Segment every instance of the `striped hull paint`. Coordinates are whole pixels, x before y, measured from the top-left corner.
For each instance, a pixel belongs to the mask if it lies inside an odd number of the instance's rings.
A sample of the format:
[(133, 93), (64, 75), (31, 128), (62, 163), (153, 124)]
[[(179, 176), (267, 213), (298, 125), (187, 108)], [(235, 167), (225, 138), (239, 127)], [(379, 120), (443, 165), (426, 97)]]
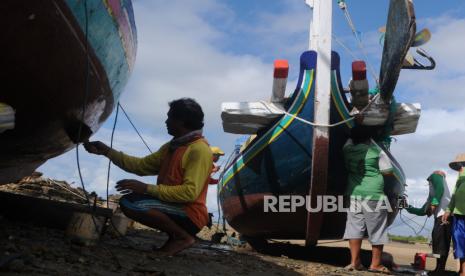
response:
[[(264, 195), (306, 195), (311, 174), (311, 160), (313, 127), (295, 120), (292, 116), (284, 115), (281, 119), (268, 129), (259, 135), (227, 166), (219, 185), (219, 196), (224, 215), (230, 225), (242, 234), (253, 237), (293, 239), (305, 239), (307, 216), (306, 208), (297, 208), (296, 212), (290, 213), (282, 213), (264, 212), (263, 199)], [(288, 113), (313, 122), (314, 102), (314, 79), (316, 67), (316, 52), (309, 51), (302, 54), (299, 81), (296, 89), (289, 101)], [(328, 195), (343, 195), (346, 187), (347, 176), (343, 160), (342, 148), (348, 137), (353, 121), (330, 129), (330, 141), (327, 192)], [(331, 123), (335, 123), (345, 119), (349, 118), (349, 104), (342, 89), (339, 68), (339, 54), (332, 52), (332, 98), (330, 114)], [(321, 227), (320, 239), (341, 238), (345, 227), (345, 213), (336, 213), (325, 213), (322, 224), (314, 227)], [(399, 165), (392, 155), (383, 148), (391, 159), (395, 168), (395, 176), (385, 178), (385, 192), (393, 202), (404, 192), (405, 177)], [(392, 222), (397, 213), (391, 213), (389, 220)]]
[[(0, 184), (14, 181), (32, 172), (48, 159), (60, 155), (73, 147), (78, 127), (82, 124), (87, 131), (82, 132), (81, 140), (87, 138), (98, 130), (111, 113), (131, 73), (135, 60), (137, 40), (131, 0), (39, 0), (35, 1), (19, 0), (7, 0), (2, 3), (5, 11), (0, 20), (4, 27), (1, 57), (8, 66), (3, 72), (3, 90), (0, 94), (0, 101), (13, 107), (16, 111), (15, 128), (0, 134)], [(81, 113), (86, 102), (85, 114)], [(87, 20), (86, 15), (85, 3), (87, 3)]]

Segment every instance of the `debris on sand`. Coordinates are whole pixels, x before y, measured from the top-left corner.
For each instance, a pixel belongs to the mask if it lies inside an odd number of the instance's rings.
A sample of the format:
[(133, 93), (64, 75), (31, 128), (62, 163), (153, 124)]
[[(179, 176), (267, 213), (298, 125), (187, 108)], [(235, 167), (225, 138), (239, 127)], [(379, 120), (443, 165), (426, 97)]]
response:
[[(84, 204), (87, 202), (84, 192), (81, 188), (75, 188), (73, 187), (65, 181), (60, 181), (42, 177), (42, 173), (38, 172), (35, 172), (30, 176), (25, 177), (16, 183), (12, 183), (0, 185), (0, 191), (13, 193), (33, 197), (65, 202)], [(96, 195), (95, 193), (88, 194), (92, 201), (95, 199)], [(102, 199), (97, 200), (101, 203)]]
[[(197, 241), (194, 246), (177, 254), (173, 257), (164, 257), (157, 255), (153, 248), (162, 246), (168, 238), (165, 234), (136, 223), (128, 229), (125, 236), (121, 236), (119, 231), (112, 231), (111, 223), (96, 243), (90, 246), (74, 243), (66, 233), (65, 229), (58, 227), (53, 228), (43, 227), (31, 222), (17, 221), (17, 216), (12, 217), (0, 214), (0, 274), (15, 275), (21, 274), (32, 275), (172, 275), (374, 275), (367, 272), (363, 274), (344, 271), (339, 263), (334, 263), (334, 256), (342, 252), (338, 249), (330, 250), (326, 253), (311, 253), (302, 246), (293, 246), (286, 244), (271, 244), (277, 251), (270, 254), (259, 253), (245, 244), (231, 228), (214, 225), (210, 229), (206, 227), (197, 235)], [(86, 201), (83, 191), (65, 182), (45, 178), (39, 173), (18, 182), (0, 186), (0, 191), (55, 201), (85, 205)], [(57, 217), (57, 213), (42, 210), (49, 219), (64, 221), (66, 217)], [(109, 203), (114, 212), (118, 212), (118, 196), (112, 196)], [(11, 213), (10, 207), (6, 206), (2, 211)], [(343, 256), (349, 256), (345, 249)], [(328, 256), (327, 260), (320, 256)], [(99, 199), (100, 204), (105, 204)]]

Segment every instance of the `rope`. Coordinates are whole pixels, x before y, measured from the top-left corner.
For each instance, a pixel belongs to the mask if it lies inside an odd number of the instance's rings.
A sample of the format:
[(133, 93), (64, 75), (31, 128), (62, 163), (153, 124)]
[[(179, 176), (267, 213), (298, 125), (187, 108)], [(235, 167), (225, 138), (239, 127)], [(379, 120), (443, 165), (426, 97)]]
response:
[(355, 118), (353, 117), (349, 118), (345, 120), (332, 124), (322, 124), (314, 123), (296, 116), (285, 111), (283, 111), (283, 113), (294, 118), (295, 119), (306, 124), (316, 127), (327, 127), (329, 128), (341, 125), (348, 122), (353, 120)]
[[(85, 84), (85, 90), (84, 99), (82, 107), (82, 111), (81, 124), (79, 125), (77, 139), (78, 143), (76, 145), (76, 160), (78, 171), (80, 181), (87, 204), (90, 210), (94, 210), (90, 213), (96, 232), (99, 228), (95, 219), (95, 208), (92, 208), (89, 197), (86, 191), (81, 169), (80, 165), (79, 150), (79, 143), (81, 136), (82, 132), (82, 128), (85, 117), (86, 107), (90, 88), (89, 84), (90, 68), (89, 45), (88, 37), (89, 31), (89, 24), (87, 0), (83, 2), (85, 13), (85, 41), (86, 61)], [(121, 264), (115, 255), (108, 248), (101, 244), (102, 249), (107, 252), (110, 256), (115, 262), (118, 268), (122, 268)]]
[[(110, 224), (120, 238), (126, 240), (131, 248), (135, 250), (139, 250), (138, 249), (134, 241), (122, 234), (114, 224), (114, 223), (111, 217), (110, 220)], [(122, 107), (119, 102), (118, 102), (114, 121), (110, 140), (110, 149), (113, 149), (114, 133), (115, 133), (118, 119), (119, 110), (120, 108), (124, 111)], [(107, 208), (109, 208), (109, 184), (110, 180), (111, 164), (111, 160), (109, 160), (107, 171), (106, 193)], [(137, 133), (140, 134), (130, 120), (128, 116), (125, 111), (126, 116), (136, 130)], [(119, 202), (112, 201), (112, 202), (117, 203)], [(143, 139), (141, 140), (145, 143)], [(146, 145), (148, 148), (147, 144)], [(121, 241), (120, 244), (121, 246)]]
[[(285, 114), (299, 121), (312, 126), (317, 127), (334, 127), (345, 123), (353, 120), (354, 118), (352, 117), (337, 123), (333, 124), (320, 124), (308, 121), (292, 114), (288, 113), (288, 112), (281, 109), (277, 112)], [(262, 101), (259, 102), (271, 113), (275, 113), (267, 104), (266, 102)]]
[(339, 0), (338, 3), (340, 8), (341, 8), (350, 28), (351, 28), (352, 32), (356, 39), (358, 46), (360, 49), (368, 65), (369, 71), (377, 85), (379, 85), (379, 81), (373, 66), (372, 65), (369, 61), (367, 52), (366, 51), (362, 41), (357, 31), (353, 22), (346, 4), (344, 0)]
[(418, 216), (410, 217), (410, 218), (406, 216), (404, 216), (407, 220), (408, 221), (412, 222), (418, 226), (421, 227), (421, 230), (417, 232), (422, 232), (424, 230), (431, 231), (431, 229), (430, 229), (426, 227), (425, 228), (426, 222), (426, 221), (430, 218), (426, 217), (424, 222), (423, 225), (419, 223), (414, 220), (416, 218), (414, 217), (418, 217)]
[(399, 213), (399, 216), (402, 222), (406, 225), (413, 231), (416, 236), (419, 236), (421, 232), (425, 229), (426, 223), (428, 221), (428, 217), (426, 218), (422, 227), (419, 231), (416, 231), (411, 225), (406, 222), (405, 221), (403, 218), (402, 213), (402, 209)]
[[(218, 181), (217, 188), (217, 199), (218, 211), (217, 209), (218, 215), (216, 229), (216, 233), (220, 233), (219, 228), (220, 221), (221, 217), (221, 213), (220, 200), (219, 194), (221, 190), (221, 181)], [(233, 150), (224, 163), (226, 164), (226, 165), (230, 163), (231, 160), (234, 155), (235, 151), (234, 152)], [(224, 167), (222, 167), (222, 169), (220, 173), (219, 180), (223, 178), (225, 171), (226, 171)], [(224, 226), (223, 227), (224, 229)]]
[[(303, 123), (316, 127), (327, 127), (329, 128), (338, 126), (346, 123), (351, 121), (355, 119), (356, 118), (352, 117), (349, 118), (333, 124), (320, 124), (308, 121), (295, 115), (291, 114), (286, 111), (280, 109), (279, 112), (280, 112), (289, 116)], [(376, 94), (370, 101), (360, 112), (360, 114), (363, 114), (372, 104), (379, 96), (379, 94)], [(263, 101), (260, 101), (264, 107), (270, 111), (270, 113), (274, 113), (267, 105), (267, 103)]]
[[(115, 132), (118, 118), (119, 110), (120, 106), (118, 101), (116, 112), (112, 130), (111, 134), (110, 145), (110, 151), (113, 147), (114, 134)], [(106, 193), (107, 208), (109, 208), (109, 190), (110, 174), (111, 164), (111, 160), (109, 160), (108, 163), (107, 174)]]
[[(85, 17), (85, 43), (86, 59), (86, 63), (85, 84), (84, 99), (82, 107), (82, 111), (81, 124), (79, 124), (77, 139), (78, 143), (76, 145), (76, 159), (79, 177), (82, 188), (89, 208), (91, 209), (90, 200), (86, 191), (84, 183), (80, 166), (79, 149), (79, 142), (81, 137), (82, 127), (85, 117), (86, 107), (89, 90), (90, 61), (89, 54), (88, 49), (89, 51), (88, 34), (88, 15), (87, 0), (84, 1)], [(95, 227), (97, 225), (94, 220)]]
[(150, 153), (153, 153), (148, 145), (142, 136), (139, 132), (138, 130), (128, 115), (123, 107), (119, 102), (118, 104), (119, 106), (130, 123), (142, 141), (147, 148)]
[(354, 60), (359, 60), (359, 59), (351, 49), (350, 51), (350, 48), (343, 43), (336, 35), (332, 34), (332, 38), (345, 50), (347, 51), (349, 55), (351, 55)]

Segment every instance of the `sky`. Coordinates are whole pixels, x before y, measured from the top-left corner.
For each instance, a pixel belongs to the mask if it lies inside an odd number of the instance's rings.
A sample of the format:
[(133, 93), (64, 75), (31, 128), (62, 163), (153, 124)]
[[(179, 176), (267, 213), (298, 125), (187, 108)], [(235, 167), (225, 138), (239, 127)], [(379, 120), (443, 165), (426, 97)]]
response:
[[(233, 1), (205, 0), (133, 0), (138, 36), (138, 50), (135, 68), (120, 101), (153, 151), (169, 140), (164, 123), (168, 109), (168, 101), (182, 97), (192, 97), (200, 103), (205, 113), (205, 135), (211, 144), (219, 146), (228, 154), (233, 150), (235, 141), (242, 136), (223, 133), (221, 123), (221, 103), (235, 101), (254, 101), (268, 99), (271, 95), (273, 64), (274, 59), (288, 59), (290, 70), (286, 94), (290, 93), (295, 87), (300, 53), (308, 49), (308, 29), (310, 18), (310, 9), (304, 4), (304, 0), (237, 0)], [(447, 173), (448, 184), (452, 188), (458, 175), (448, 168), (448, 164), (459, 152), (465, 152), (464, 100), (465, 96), (465, 65), (462, 48), (465, 43), (465, 1), (445, 0), (415, 0), (417, 30), (428, 27), (433, 35), (431, 41), (422, 47), (436, 59), (437, 67), (435, 71), (402, 71), (395, 94), (398, 102), (422, 103), (422, 114), (416, 133), (396, 137), (390, 149), (403, 167), (407, 177), (407, 193), (410, 200), (421, 203), (427, 197), (428, 189), (426, 179), (433, 170), (442, 169)], [(356, 28), (362, 39), (369, 62), (378, 74), (380, 66), (382, 47), (379, 43), (378, 28), (385, 25), (389, 1), (385, 0), (346, 0), (348, 8)], [(93, 156), (80, 149), (80, 159), (83, 177), (87, 189), (105, 195), (108, 160), (98, 156)], [(79, 185), (75, 151), (71, 151), (49, 161), (39, 168), (48, 177), (63, 180)], [(114, 148), (136, 156), (143, 156), (149, 153), (121, 112), (117, 124), (114, 141)], [(333, 34), (350, 49), (357, 59), (365, 59), (361, 52), (341, 11), (334, 0), (333, 21)], [(349, 81), (352, 55), (333, 40), (333, 47), (341, 56), (341, 72), (344, 86)], [(110, 179), (110, 193), (115, 192), (114, 185), (120, 179), (139, 179), (148, 183), (155, 183), (155, 177), (138, 178), (112, 165)], [(91, 139), (109, 143), (115, 117), (114, 113)], [(414, 235), (414, 231), (398, 219), (389, 229), (392, 234)], [(210, 187), (208, 197), (208, 207), (211, 212), (217, 212), (216, 187)], [(425, 218), (416, 217), (410, 224), (416, 231), (420, 230)], [(432, 227), (430, 218), (421, 234), (428, 236)]]

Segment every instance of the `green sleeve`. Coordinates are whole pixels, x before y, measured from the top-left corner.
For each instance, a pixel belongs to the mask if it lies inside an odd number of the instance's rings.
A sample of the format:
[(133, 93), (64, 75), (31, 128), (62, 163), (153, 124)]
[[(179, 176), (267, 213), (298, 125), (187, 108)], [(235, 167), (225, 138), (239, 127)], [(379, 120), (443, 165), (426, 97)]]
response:
[(457, 185), (456, 185), (453, 192), (451, 196), (451, 199), (449, 204), (446, 210), (447, 211), (452, 213), (455, 208), (455, 196), (457, 188)]
[(158, 174), (161, 164), (164, 153), (168, 150), (168, 144), (164, 144), (158, 151), (147, 156), (142, 158), (131, 156), (115, 150), (110, 150), (107, 156), (113, 163), (122, 169), (128, 172), (141, 176), (154, 175)]
[(431, 199), (431, 205), (438, 206), (444, 193), (444, 180), (442, 176), (438, 174), (432, 174), (431, 176), (431, 180), (434, 191), (433, 195)]
[(428, 202), (427, 202), (420, 208), (415, 208), (410, 206), (404, 209), (408, 212), (415, 215), (420, 216), (425, 216), (426, 214), (426, 209), (428, 206)]

